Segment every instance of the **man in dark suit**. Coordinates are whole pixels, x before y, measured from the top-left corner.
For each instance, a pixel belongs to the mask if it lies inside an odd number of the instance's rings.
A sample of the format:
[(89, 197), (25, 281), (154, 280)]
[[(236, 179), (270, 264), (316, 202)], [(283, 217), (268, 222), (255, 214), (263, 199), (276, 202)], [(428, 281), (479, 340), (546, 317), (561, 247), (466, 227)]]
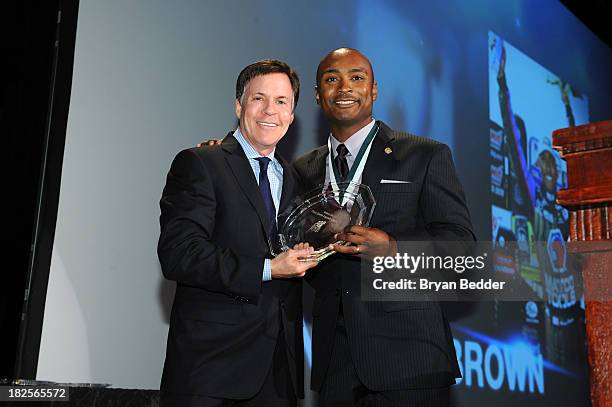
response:
[(460, 376), (449, 325), (437, 302), (367, 302), (360, 299), (360, 258), (393, 255), (397, 252), (397, 242), (411, 240), (474, 240), (462, 188), (456, 175), (449, 147), (435, 141), (395, 131), (372, 118), (372, 107), (378, 93), (370, 61), (357, 50), (341, 47), (327, 55), (318, 66), (316, 99), (329, 123), (331, 134), (328, 144), (312, 151), (297, 159), (294, 165), (307, 191), (326, 181), (352, 180), (370, 186), (377, 203), (369, 228), (354, 226), (337, 237), (353, 244), (334, 247), (338, 254), (329, 258), (307, 276), (316, 293), (313, 309), (313, 345), (312, 388), (320, 392), (320, 406), (443, 406), (449, 404), (449, 386)]
[(276, 234), (276, 218), (298, 191), (293, 170), (275, 151), (275, 146), (284, 135), (292, 121), (299, 94), (299, 81), (295, 72), (282, 61), (266, 60), (247, 66), (239, 75), (236, 86), (235, 112), (240, 122), (238, 129), (228, 134), (220, 145), (188, 149), (179, 153), (173, 161), (161, 199), (161, 230), (158, 253), (164, 276), (178, 283), (171, 315), (166, 357), (161, 386), (161, 404), (168, 406), (295, 406), (297, 398), (303, 397), (303, 358), (301, 276), (317, 263), (299, 261), (298, 257), (308, 254), (311, 250), (302, 247), (287, 251), (272, 259), (271, 246)]

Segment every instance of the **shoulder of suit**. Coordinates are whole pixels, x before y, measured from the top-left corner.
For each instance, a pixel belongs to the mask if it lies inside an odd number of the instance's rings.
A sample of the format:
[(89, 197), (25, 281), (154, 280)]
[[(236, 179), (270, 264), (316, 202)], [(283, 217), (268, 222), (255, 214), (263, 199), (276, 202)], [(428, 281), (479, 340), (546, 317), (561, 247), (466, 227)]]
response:
[(413, 134), (414, 133), (391, 130), (390, 135), (397, 142), (404, 144), (411, 144), (427, 146), (436, 147), (444, 144), (439, 141), (424, 137)]
[(222, 149), (221, 145), (214, 145), (210, 146), (208, 145), (204, 145), (199, 147), (193, 147), (185, 149), (180, 153), (187, 153), (203, 158), (208, 157), (212, 157), (220, 155), (222, 153)]
[(220, 145), (214, 145), (212, 146), (206, 145), (199, 147), (193, 147), (185, 149), (181, 151), (176, 155), (175, 160), (198, 161), (205, 165), (208, 161), (209, 162), (221, 159), (223, 156), (223, 151)]
[(293, 165), (298, 169), (303, 167), (306, 165), (316, 157), (321, 154), (325, 154), (327, 151), (327, 145), (323, 145), (307, 152), (297, 158), (293, 161)]
[(394, 150), (396, 154), (400, 159), (402, 155), (412, 153), (416, 151), (432, 154), (439, 150), (448, 149), (447, 145), (436, 140), (420, 136), (407, 132), (396, 131), (392, 130), (389, 135), (394, 139), (393, 144)]

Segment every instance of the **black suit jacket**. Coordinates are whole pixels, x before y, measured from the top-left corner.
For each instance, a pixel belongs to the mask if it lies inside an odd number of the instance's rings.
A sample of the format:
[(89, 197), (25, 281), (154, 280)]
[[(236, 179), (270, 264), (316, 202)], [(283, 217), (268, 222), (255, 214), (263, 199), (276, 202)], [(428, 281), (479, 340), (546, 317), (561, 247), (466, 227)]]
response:
[[(360, 261), (352, 256), (334, 255), (327, 259), (313, 272), (309, 272), (309, 281), (316, 290), (313, 312), (313, 363), (311, 384), (313, 389), (319, 390), (325, 377), (341, 302), (352, 358), (359, 377), (368, 389), (376, 391), (450, 385), (460, 375), (449, 325), (437, 302), (367, 302), (360, 299)], [(450, 151), (446, 145), (432, 140), (394, 131), (382, 123), (364, 167), (362, 182), (371, 188), (377, 203), (370, 226), (384, 230), (397, 240), (470, 240), (474, 239), (461, 185), (456, 175)], [(294, 164), (306, 189), (312, 189), (325, 180), (325, 164), (328, 152), (326, 145), (298, 158)], [(412, 181), (409, 183), (380, 183), (381, 179)]]
[[(275, 346), (282, 323), (287, 346), (287, 352), (293, 383), (298, 397), (303, 397), (303, 357), (301, 280), (290, 280), (262, 282), (263, 259), (271, 256), (266, 232), (268, 220), (256, 179), (241, 146), (230, 133), (219, 146), (208, 146), (181, 151), (173, 161), (161, 199), (161, 233), (158, 246), (158, 253), (164, 277), (178, 282), (171, 317), (161, 389), (168, 392), (237, 399), (253, 397), (261, 386), (271, 365)], [(277, 155), (283, 167), (283, 182), (280, 212), (296, 194), (295, 174), (291, 166)]]

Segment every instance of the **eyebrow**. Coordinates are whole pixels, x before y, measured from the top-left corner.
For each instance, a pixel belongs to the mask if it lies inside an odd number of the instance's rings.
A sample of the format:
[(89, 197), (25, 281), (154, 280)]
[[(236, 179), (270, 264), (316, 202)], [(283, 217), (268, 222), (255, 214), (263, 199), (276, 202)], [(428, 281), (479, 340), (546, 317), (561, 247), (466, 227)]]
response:
[(322, 75), (328, 73), (339, 73), (339, 70), (337, 69), (328, 69), (326, 70), (321, 73)]
[[(362, 68), (352, 68), (348, 70), (349, 73), (353, 73), (357, 72), (366, 74), (367, 75), (368, 73), (366, 69)], [(340, 73), (340, 70), (339, 70), (335, 68), (331, 68), (322, 72), (321, 75), (323, 75), (329, 73)]]
[[(265, 96), (263, 97), (268, 97), (268, 94), (261, 92), (255, 92), (253, 95), (253, 96), (258, 95)], [(289, 99), (289, 96), (286, 96), (282, 95), (280, 96), (276, 96), (273, 98), (278, 99)]]

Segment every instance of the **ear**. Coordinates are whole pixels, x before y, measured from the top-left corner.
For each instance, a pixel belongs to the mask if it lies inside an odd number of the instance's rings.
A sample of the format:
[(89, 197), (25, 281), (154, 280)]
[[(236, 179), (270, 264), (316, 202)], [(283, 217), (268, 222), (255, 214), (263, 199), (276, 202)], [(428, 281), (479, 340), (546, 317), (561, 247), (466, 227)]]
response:
[(372, 95), (373, 101), (376, 101), (377, 97), (377, 83), (375, 80), (372, 87)]
[(242, 107), (238, 98), (237, 100), (236, 98), (235, 103), (235, 112), (236, 116), (240, 121)]
[(320, 99), (319, 90), (318, 86), (313, 87), (315, 88), (315, 100), (318, 106), (319, 104), (320, 106)]

